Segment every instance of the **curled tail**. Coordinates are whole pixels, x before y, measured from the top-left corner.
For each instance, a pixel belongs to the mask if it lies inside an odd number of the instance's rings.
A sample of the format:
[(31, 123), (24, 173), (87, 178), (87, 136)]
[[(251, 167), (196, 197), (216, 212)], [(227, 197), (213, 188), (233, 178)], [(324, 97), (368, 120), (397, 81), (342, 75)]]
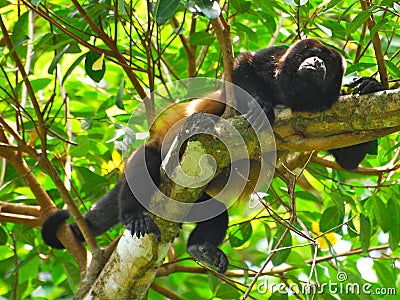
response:
[[(56, 235), (57, 232), (62, 225), (70, 216), (70, 212), (67, 210), (59, 210), (48, 218), (43, 224), (42, 229), (42, 237), (45, 243), (53, 248), (58, 249), (63, 249), (65, 248), (59, 240)], [(79, 229), (75, 223), (70, 225), (70, 227), (73, 232), (75, 236), (78, 240), (83, 241), (83, 237)]]
[[(85, 221), (93, 235), (97, 236), (105, 232), (115, 226), (119, 221), (119, 209), (118, 200), (121, 187), (125, 180), (119, 180), (113, 189), (112, 189), (105, 195), (93, 206), (91, 210), (87, 211), (84, 216)], [(56, 235), (57, 232), (62, 225), (70, 216), (70, 212), (67, 210), (59, 210), (48, 218), (44, 223), (42, 227), (42, 238), (46, 244), (56, 249), (63, 249), (65, 248), (59, 240)], [(77, 240), (83, 242), (84, 238), (76, 223), (73, 223), (69, 225)]]

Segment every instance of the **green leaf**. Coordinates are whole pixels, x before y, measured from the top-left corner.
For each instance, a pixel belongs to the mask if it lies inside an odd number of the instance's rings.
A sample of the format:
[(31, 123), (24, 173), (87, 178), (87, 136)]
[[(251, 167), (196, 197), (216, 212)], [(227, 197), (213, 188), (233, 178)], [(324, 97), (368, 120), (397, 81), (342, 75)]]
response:
[(396, 0), (383, 0), (381, 3), (382, 6), (390, 7), (394, 7), (394, 3), (398, 1)]
[(125, 9), (124, 2), (124, 0), (118, 0), (118, 14), (121, 15), (127, 15), (127, 13)]
[(234, 8), (239, 12), (241, 13), (245, 13), (249, 10), (251, 6), (251, 2), (250, 1), (236, 0), (232, 0), (231, 3)]
[(286, 292), (284, 293), (281, 292), (283, 291), (276, 291), (267, 299), (272, 300), (287, 300), (288, 298), (288, 296)]
[(322, 215), (319, 223), (319, 227), (321, 232), (325, 232), (339, 225), (341, 221), (341, 214), (339, 210), (336, 206), (333, 206), (328, 208), (324, 211)]
[(350, 74), (356, 72), (360, 72), (364, 70), (369, 69), (376, 66), (376, 63), (358, 63), (349, 66), (346, 71), (346, 74)]
[(232, 247), (239, 247), (249, 240), (252, 235), (253, 229), (252, 231), (252, 226), (250, 222), (247, 222), (242, 225), (239, 228), (238, 232), (234, 232), (236, 233), (232, 235), (231, 236), (229, 240)]
[(309, 192), (298, 190), (300, 191), (296, 191), (296, 198), (302, 199), (304, 200), (313, 202), (319, 204), (321, 203), (321, 200), (317, 197), (311, 193)]
[(74, 290), (79, 281), (79, 275), (80, 277), (79, 271), (80, 270), (73, 265), (75, 264), (73, 264), (68, 261), (62, 261), (62, 265), (64, 273), (67, 277), (67, 281), (72, 291), (73, 290)]
[(373, 155), (377, 155), (378, 153), (378, 140), (375, 140), (371, 142), (371, 147), (369, 151), (368, 150), (368, 154)]
[(257, 35), (252, 29), (247, 26), (237, 22), (233, 22), (235, 23), (232, 23), (232, 27), (236, 28), (237, 32), (243, 32), (247, 34), (250, 40), (255, 41), (257, 41)]
[(175, 12), (179, 5), (180, 1), (181, 0), (158, 0), (156, 4), (156, 8), (155, 17), (157, 24), (161, 25), (167, 22), (167, 21)]
[(74, 61), (66, 72), (62, 80), (62, 82), (63, 84), (68, 77), (73, 71), (80, 63), (82, 60), (87, 54), (84, 54), (80, 56)]
[(54, 70), (55, 70), (58, 63), (62, 57), (66, 52), (69, 49), (70, 45), (71, 44), (68, 44), (55, 56), (54, 57), (48, 69), (48, 73), (51, 74), (53, 74)]
[(28, 11), (19, 16), (17, 21), (14, 26), (12, 33), (11, 40), (12, 40), (14, 44), (14, 48), (16, 48), (16, 44), (20, 45), (20, 41), (23, 40), (25, 41), (28, 40), (27, 33), (29, 15)]
[(90, 51), (86, 54), (85, 59), (85, 70), (88, 76), (94, 81), (98, 83), (103, 77), (105, 73), (105, 63), (103, 60), (102, 65), (100, 70), (94, 70), (93, 67), (94, 64), (97, 63), (101, 56), (102, 55), (100, 55), (94, 52)]
[(108, 98), (102, 103), (97, 112), (97, 114), (102, 114), (106, 112), (104, 111), (116, 104), (116, 101), (114, 97), (112, 96), (111, 96)]
[(215, 39), (215, 37), (211, 34), (207, 32), (203, 31), (204, 32), (199, 32), (193, 33), (190, 37), (190, 44), (193, 45), (210, 45)]
[(358, 30), (367, 20), (373, 13), (372, 6), (365, 10), (363, 11), (357, 15), (349, 25), (347, 29), (347, 35), (349, 36), (354, 32)]
[(266, 236), (267, 240), (270, 240), (272, 235), (271, 229), (269, 225), (268, 224), (263, 222), (264, 226), (265, 234), (265, 238)]
[(199, 11), (200, 12), (210, 19), (214, 19), (218, 18), (221, 13), (221, 9), (217, 1), (209, 0), (194, 0), (194, 2), (197, 6)]
[(0, 8), (4, 7), (11, 4), (9, 1), (5, 0), (0, 0)]
[(5, 228), (0, 227), (0, 245), (6, 245), (7, 243), (8, 235), (4, 229)]
[(35, 92), (37, 92), (46, 88), (52, 81), (52, 79), (50, 78), (39, 78), (37, 79), (31, 80), (31, 84)]
[(225, 283), (220, 286), (219, 287), (216, 294), (215, 295), (216, 298), (223, 299), (238, 299), (240, 298), (240, 294), (238, 290), (233, 286), (226, 283)]
[(363, 252), (366, 253), (368, 252), (369, 244), (370, 244), (371, 230), (371, 225), (369, 220), (364, 214), (360, 214), (360, 241)]
[(348, 233), (350, 237), (354, 238), (354, 237), (358, 236), (358, 234), (353, 222), (353, 220), (349, 222), (348, 221), (347, 225), (349, 229), (348, 228)]
[(383, 25), (385, 25), (388, 21), (388, 19), (383, 18), (381, 21), (374, 25), (370, 32), (371, 37), (375, 35), (375, 33), (377, 33)]
[(330, 198), (331, 198), (335, 205), (338, 209), (342, 217), (344, 215), (345, 211), (344, 200), (342, 194), (338, 192), (334, 192), (334, 193), (329, 194)]
[(391, 224), (389, 232), (389, 245), (392, 251), (396, 250), (397, 249), (400, 242), (400, 206), (399, 201), (393, 198), (390, 198), (387, 204), (387, 208), (391, 215)]
[(86, 168), (82, 167), (75, 167), (74, 170), (78, 172), (80, 176), (80, 180), (82, 184), (81, 188), (81, 192), (85, 193), (87, 195), (92, 195), (97, 192), (109, 183), (107, 179), (94, 173), (90, 170)]
[(116, 96), (115, 102), (116, 106), (122, 110), (124, 110), (123, 97), (125, 89), (125, 80), (123, 79), (119, 87), (118, 92)]
[(304, 258), (297, 252), (292, 250), (288, 258), (285, 262), (288, 264), (297, 268), (305, 268), (307, 267), (307, 263), (306, 263)]
[(384, 287), (388, 288), (392, 288), (396, 287), (396, 280), (395, 276), (393, 272), (393, 268), (387, 268), (382, 262), (375, 260), (374, 259), (374, 263), (373, 268), (375, 271), (378, 278), (378, 282)]
[(344, 0), (332, 0), (331, 2), (330, 0), (326, 7), (326, 9), (328, 9), (332, 8)]
[(79, 145), (75, 146), (72, 146), (69, 154), (72, 157), (85, 157), (88, 153), (90, 149), (90, 145), (88, 137), (85, 135), (80, 135), (79, 137), (78, 135), (74, 141)]
[[(289, 256), (291, 252), (291, 248), (276, 251), (271, 260), (274, 266), (277, 266), (285, 262)], [(278, 225), (278, 229), (276, 234), (275, 235), (273, 240), (272, 249), (275, 249), (276, 246), (286, 229), (284, 226)], [(292, 238), (290, 230), (285, 237), (283, 241), (278, 248), (281, 248), (288, 247), (292, 246)]]
[(391, 213), (381, 199), (377, 195), (373, 195), (375, 196), (372, 196), (373, 205), (373, 209), (377, 223), (379, 224), (384, 232), (388, 232), (390, 230), (391, 224), (390, 225), (391, 219)]
[(400, 77), (400, 68), (395, 64), (391, 61), (389, 60), (385, 60), (385, 63), (391, 75), (392, 73), (393, 77)]

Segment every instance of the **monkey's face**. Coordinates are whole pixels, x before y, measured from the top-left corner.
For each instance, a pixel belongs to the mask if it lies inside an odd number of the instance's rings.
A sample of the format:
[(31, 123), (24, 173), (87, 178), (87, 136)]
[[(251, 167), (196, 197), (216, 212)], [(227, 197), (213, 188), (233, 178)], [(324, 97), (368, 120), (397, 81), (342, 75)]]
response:
[(321, 86), (325, 80), (326, 78), (326, 66), (323, 60), (317, 56), (313, 56), (305, 59), (300, 65), (297, 71), (298, 75), (306, 80), (311, 83), (313, 83), (317, 86)]
[(283, 102), (294, 110), (311, 112), (324, 110), (330, 107), (338, 98), (340, 92), (342, 79), (344, 71), (344, 60), (340, 53), (333, 49), (328, 48), (318, 41), (311, 39), (306, 39), (300, 41), (288, 49), (284, 55), (280, 58), (276, 72), (276, 78), (283, 98)]

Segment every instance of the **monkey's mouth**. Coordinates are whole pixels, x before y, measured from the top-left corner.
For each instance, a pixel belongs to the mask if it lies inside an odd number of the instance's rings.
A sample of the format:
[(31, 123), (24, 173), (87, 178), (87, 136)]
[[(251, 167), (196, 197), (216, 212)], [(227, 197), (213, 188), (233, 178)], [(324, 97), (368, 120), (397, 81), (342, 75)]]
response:
[(313, 80), (321, 81), (319, 80), (324, 81), (326, 76), (326, 67), (324, 61), (318, 57), (314, 56), (306, 59), (302, 62), (298, 69), (298, 70), (301, 76), (302, 75), (309, 77), (313, 77), (315, 79)]

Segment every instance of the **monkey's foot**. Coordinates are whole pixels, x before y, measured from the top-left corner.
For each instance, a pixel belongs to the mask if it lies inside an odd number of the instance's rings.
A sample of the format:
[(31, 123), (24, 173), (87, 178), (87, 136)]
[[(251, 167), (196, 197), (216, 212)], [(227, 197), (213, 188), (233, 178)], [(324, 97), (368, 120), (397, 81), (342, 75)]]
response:
[(188, 251), (190, 255), (199, 260), (207, 263), (216, 267), (218, 272), (222, 274), (226, 272), (229, 264), (226, 256), (220, 249), (213, 245), (207, 242), (188, 246), (187, 252)]
[(383, 87), (381, 83), (375, 79), (370, 77), (361, 77), (354, 79), (351, 83), (347, 85), (351, 88), (354, 88), (353, 93), (354, 94), (358, 94), (362, 95), (376, 92), (384, 90), (383, 89)]
[(254, 128), (258, 130), (262, 130), (268, 127), (266, 122), (265, 121), (266, 117), (272, 126), (272, 123), (273, 125), (275, 119), (274, 110), (272, 103), (264, 103), (264, 104), (261, 111), (257, 101), (258, 102), (262, 101), (256, 97), (257, 102), (254, 101), (252, 101), (247, 104), (248, 106), (248, 112), (244, 115), (248, 121)]
[(131, 233), (132, 236), (136, 235), (137, 238), (144, 237), (145, 234), (154, 234), (157, 242), (161, 242), (161, 233), (158, 227), (153, 220), (150, 215), (146, 212), (140, 212), (136, 213), (129, 213), (125, 214), (122, 223)]

